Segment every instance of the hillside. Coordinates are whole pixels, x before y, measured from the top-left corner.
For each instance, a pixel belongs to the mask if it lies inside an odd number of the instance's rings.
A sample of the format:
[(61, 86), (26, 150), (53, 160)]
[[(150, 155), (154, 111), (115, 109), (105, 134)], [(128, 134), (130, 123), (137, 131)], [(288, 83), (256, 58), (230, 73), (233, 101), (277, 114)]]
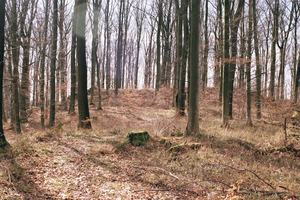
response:
[[(187, 122), (187, 117), (178, 118), (175, 111), (172, 107), (172, 91), (167, 88), (163, 88), (154, 99), (154, 90), (120, 90), (118, 98), (113, 95), (113, 90), (108, 96), (104, 90), (102, 96), (103, 110), (96, 110), (97, 104), (89, 106), (92, 123), (92, 130), (77, 130), (78, 115), (69, 115), (64, 111), (58, 111), (56, 126), (42, 131), (39, 124), (39, 109), (34, 107), (28, 123), (22, 124), (22, 135), (17, 135), (9, 128), (9, 124), (3, 125), (6, 129), (5, 134), (12, 147), (8, 152), (0, 154), (0, 199), (154, 199), (295, 199), (300, 198), (300, 156), (299, 129), (291, 124), (290, 117), (285, 129), (284, 118), (292, 116), (292, 110), (288, 101), (271, 102), (263, 98), (263, 120), (255, 120), (255, 111), (253, 103), (253, 127), (246, 127), (245, 114), (244, 94), (240, 91), (235, 93), (234, 112), (234, 119), (230, 121), (230, 125), (228, 129), (221, 128), (221, 108), (218, 99), (218, 91), (210, 87), (201, 95), (200, 108), (200, 126), (201, 134), (190, 137), (183, 137)], [(147, 131), (151, 137), (145, 146), (134, 147), (128, 141), (127, 134), (139, 131)]]

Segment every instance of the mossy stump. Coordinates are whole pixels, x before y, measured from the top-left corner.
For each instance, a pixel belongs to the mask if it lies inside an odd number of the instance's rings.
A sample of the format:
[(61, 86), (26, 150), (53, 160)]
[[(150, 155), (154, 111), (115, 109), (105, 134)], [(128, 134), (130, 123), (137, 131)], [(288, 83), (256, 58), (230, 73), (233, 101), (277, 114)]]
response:
[(141, 146), (145, 145), (145, 144), (150, 138), (150, 136), (147, 131), (139, 131), (141, 132), (130, 133), (128, 134), (129, 142), (134, 146)]

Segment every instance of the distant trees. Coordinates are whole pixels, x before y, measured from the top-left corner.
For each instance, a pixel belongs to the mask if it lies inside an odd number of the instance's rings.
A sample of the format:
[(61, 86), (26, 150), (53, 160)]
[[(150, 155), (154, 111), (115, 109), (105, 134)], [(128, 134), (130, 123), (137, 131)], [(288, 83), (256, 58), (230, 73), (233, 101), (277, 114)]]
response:
[[(101, 109), (101, 88), (106, 89), (108, 95), (110, 89), (114, 87), (116, 95), (119, 89), (144, 87), (155, 88), (155, 95), (163, 87), (173, 87), (174, 108), (176, 106), (176, 114), (185, 115), (189, 101), (190, 90), (193, 86), (191, 62), (191, 46), (194, 42), (191, 35), (192, 11), (192, 0), (162, 0), (142, 2), (131, 0), (94, 0), (85, 2), (88, 15), (87, 20), (85, 54), (78, 46), (78, 32), (83, 26), (76, 27), (77, 17), (81, 15), (77, 11), (77, 1), (70, 7), (65, 0), (54, 1), (44, 0), (6, 0), (7, 11), (6, 15), (7, 23), (5, 30), (4, 82), (5, 98), (4, 109), (9, 115), (15, 131), (21, 133), (21, 123), (26, 123), (30, 106), (40, 105), (41, 115), (41, 126), (45, 128), (45, 120), (49, 119), (49, 126), (54, 125), (56, 110), (66, 111), (69, 105), (69, 113), (75, 113), (75, 97), (79, 98), (79, 85), (89, 89), (90, 95), (88, 101), (92, 106), (98, 101), (97, 109)], [(199, 67), (200, 87), (203, 93), (207, 87), (215, 87), (219, 89), (219, 96), (222, 103), (223, 123), (224, 128), (234, 116), (234, 95), (236, 91), (245, 91), (247, 85), (248, 98), (256, 92), (255, 110), (257, 118), (261, 117), (264, 96), (274, 100), (293, 97), (293, 102), (297, 103), (299, 82), (298, 57), (299, 53), (297, 36), (299, 4), (295, 1), (263, 1), (251, 0), (225, 1), (216, 0), (210, 2), (205, 0), (200, 2), (199, 14), (201, 19), (199, 25)], [(75, 76), (87, 77), (86, 84), (84, 79)], [(75, 7), (72, 17), (70, 9)], [(85, 64), (81, 59), (85, 56)], [(85, 112), (83, 120), (88, 116)], [(80, 50), (76, 55), (76, 48)], [(79, 62), (83, 68), (79, 69)]]

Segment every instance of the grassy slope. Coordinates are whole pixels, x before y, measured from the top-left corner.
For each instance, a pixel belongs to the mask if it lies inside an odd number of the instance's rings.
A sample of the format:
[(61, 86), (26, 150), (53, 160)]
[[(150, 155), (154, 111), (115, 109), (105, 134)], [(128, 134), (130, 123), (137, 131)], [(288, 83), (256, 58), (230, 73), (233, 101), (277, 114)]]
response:
[[(182, 137), (186, 126), (187, 118), (175, 118), (175, 111), (171, 108), (172, 102), (171, 96), (172, 92), (167, 89), (163, 89), (157, 98), (153, 100), (153, 91), (145, 90), (133, 91), (127, 90), (121, 91), (118, 100), (112, 95), (108, 96), (103, 93), (103, 111), (97, 111), (95, 106), (90, 107), (93, 130), (76, 130), (78, 117), (69, 115), (65, 112), (58, 112), (57, 117), (57, 124), (62, 123), (55, 128), (41, 131), (39, 127), (39, 114), (37, 109), (31, 116), (29, 124), (23, 124), (23, 135), (16, 135), (7, 129), (6, 134), (13, 147), (8, 153), (0, 155), (0, 198), (41, 199), (50, 198), (55, 199), (75, 199), (80, 198), (93, 199), (115, 199), (119, 197), (123, 199), (151, 199), (156, 197), (162, 199), (172, 199), (176, 197), (180, 199), (229, 199), (233, 197), (242, 197), (246, 199), (278, 199), (282, 197), (300, 197), (300, 164), (299, 153), (296, 148), (299, 144), (296, 130), (288, 129), (288, 145), (293, 146), (292, 151), (284, 152), (284, 129), (271, 120), (282, 121), (277, 109), (270, 115), (270, 107), (264, 107), (265, 120), (254, 121), (254, 127), (245, 127), (244, 112), (242, 108), (243, 102), (235, 102), (235, 120), (231, 120), (229, 129), (221, 129), (221, 110), (214, 90), (208, 90), (201, 97), (200, 126), (202, 134), (191, 137)], [(147, 130), (152, 138), (144, 147), (131, 147), (126, 138), (128, 132)], [(177, 145), (178, 148), (169, 149)], [(274, 195), (274, 191), (281, 192)]]

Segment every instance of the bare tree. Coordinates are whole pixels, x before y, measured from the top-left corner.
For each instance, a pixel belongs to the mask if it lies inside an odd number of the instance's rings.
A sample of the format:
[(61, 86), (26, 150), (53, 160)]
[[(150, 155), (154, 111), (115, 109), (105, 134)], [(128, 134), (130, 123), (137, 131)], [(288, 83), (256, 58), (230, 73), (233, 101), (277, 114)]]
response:
[(198, 134), (199, 132), (199, 89), (200, 91), (199, 84), (199, 27), (200, 5), (200, 1), (198, 0), (192, 0), (191, 13), (192, 13), (191, 24), (191, 42), (190, 56), (191, 62), (190, 70), (191, 74), (190, 80), (191, 82), (189, 96), (189, 109), (188, 122), (186, 130), (186, 135)]
[(41, 117), (41, 125), (44, 130), (45, 111), (44, 106), (45, 108), (45, 97), (44, 93), (45, 89), (45, 64), (46, 50), (48, 34), (48, 16), (49, 4), (49, 0), (45, 0), (45, 15), (44, 28), (43, 33), (44, 31), (43, 45), (41, 55), (41, 68), (40, 87), (40, 99)]
[[(4, 60), (4, 38), (5, 16), (5, 0), (2, 0), (0, 3), (0, 101), (2, 105), (3, 105), (3, 78)], [(3, 127), (3, 123), (2, 114), (0, 116), (0, 148), (3, 148), (9, 145), (5, 137)], [(3, 106), (1, 106), (0, 107), (0, 113), (4, 113), (3, 112)]]
[(252, 24), (252, 13), (253, 9), (252, 8), (252, 4), (253, 0), (250, 0), (249, 6), (249, 10), (248, 29), (247, 38), (248, 36), (247, 47), (247, 62), (246, 67), (247, 85), (247, 101), (246, 118), (247, 124), (248, 126), (252, 126), (251, 113), (251, 56), (252, 50), (251, 46), (252, 42), (252, 33), (253, 29)]
[(69, 109), (69, 113), (71, 113), (75, 112), (75, 103), (76, 85), (76, 57), (75, 59), (76, 53), (76, 41), (77, 43), (76, 33), (77, 9), (78, 2), (75, 0), (74, 13), (73, 12), (72, 25), (72, 34), (71, 53), (71, 92)]
[(52, 31), (53, 37), (52, 41), (51, 54), (51, 63), (50, 67), (51, 71), (50, 78), (50, 110), (49, 125), (52, 126), (54, 125), (55, 119), (55, 73), (56, 63), (57, 43), (57, 29), (58, 17), (57, 0), (54, 0), (53, 3), (53, 14)]
[(78, 0), (78, 11), (76, 28), (77, 40), (77, 50), (78, 72), (78, 102), (79, 122), (78, 127), (83, 128), (91, 128), (91, 124), (90, 120), (87, 94), (87, 75), (86, 54), (85, 29), (86, 19), (86, 0)]
[(12, 20), (11, 31), (11, 36), (12, 40), (11, 42), (12, 52), (13, 66), (13, 70), (12, 95), (12, 101), (13, 123), (15, 130), (17, 133), (21, 133), (20, 121), (19, 112), (19, 94), (18, 90), (19, 74), (18, 67), (19, 63), (20, 47), (19, 37), (17, 33), (18, 33), (18, 25), (17, 4), (16, 0), (12, 0), (12, 5), (11, 16)]

